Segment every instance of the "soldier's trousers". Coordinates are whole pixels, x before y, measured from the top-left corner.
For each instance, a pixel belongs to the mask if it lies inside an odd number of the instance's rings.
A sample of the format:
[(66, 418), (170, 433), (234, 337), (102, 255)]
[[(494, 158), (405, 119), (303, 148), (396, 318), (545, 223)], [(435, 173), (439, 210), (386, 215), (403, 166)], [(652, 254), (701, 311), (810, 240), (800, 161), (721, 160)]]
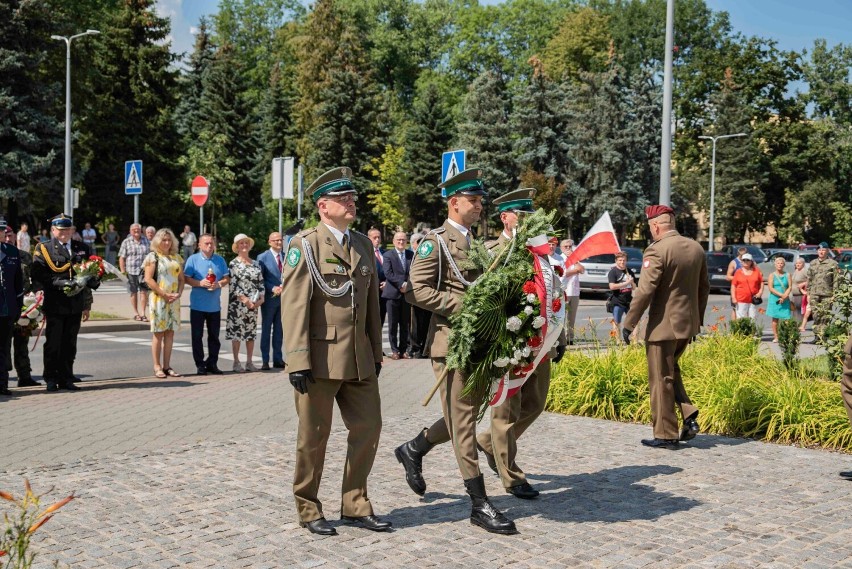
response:
[[(830, 308), (830, 296), (813, 295), (809, 295), (808, 302), (813, 318), (813, 329), (816, 334), (820, 334), (823, 328), (829, 321), (828, 315), (824, 313), (825, 310)], [(819, 306), (821, 310), (817, 310)]]
[(293, 488), (299, 521), (309, 522), (323, 517), (322, 505), (318, 498), (318, 491), (323, 472), (326, 449), (332, 421), (333, 403), (337, 401), (343, 421), (348, 430), (346, 459), (343, 475), (341, 513), (346, 516), (361, 517), (374, 514), (367, 492), (367, 481), (376, 453), (381, 430), (381, 406), (377, 378), (373, 376), (363, 380), (333, 380), (315, 377), (315, 383), (309, 383), (307, 394), (301, 394), (294, 390), (295, 403), (299, 421)]
[(841, 382), (841, 392), (844, 404), (850, 423), (852, 423), (852, 337), (850, 337), (845, 345), (844, 350), (845, 353), (843, 362)]
[(29, 347), (28, 349), (29, 336), (24, 336), (15, 332), (13, 324), (12, 329), (6, 344), (6, 370), (11, 372), (13, 361), (18, 380), (25, 379), (31, 379), (31, 365), (29, 357)]
[(646, 342), (646, 353), (648, 367), (651, 411), (654, 437), (662, 439), (679, 439), (680, 435), (675, 405), (679, 407), (683, 420), (694, 418), (698, 413), (698, 409), (692, 405), (683, 385), (679, 364), (679, 359), (690, 342), (688, 339), (657, 342)]
[[(8, 317), (0, 317), (0, 342), (0, 346), (4, 346), (8, 343), (14, 321)], [(0, 350), (0, 388), (4, 389), (8, 389), (9, 372), (7, 365), (7, 353), (5, 349)]]
[(446, 373), (446, 379), (440, 385), (442, 407), (444, 416), (427, 429), (426, 438), (432, 445), (452, 441), (455, 454), (462, 478), (466, 480), (477, 477), (480, 473), (476, 443), (476, 427), (477, 409), (468, 398), (460, 398), (466, 378), (457, 370), (446, 370), (446, 358), (432, 358), (433, 371), (437, 379)]
[(46, 382), (62, 384), (69, 382), (73, 379), (73, 364), (76, 357), (77, 347), (77, 338), (81, 325), (82, 313), (68, 314), (51, 314), (45, 314), (46, 319), (45, 332), (46, 337), (43, 350), (44, 369), (43, 376)]

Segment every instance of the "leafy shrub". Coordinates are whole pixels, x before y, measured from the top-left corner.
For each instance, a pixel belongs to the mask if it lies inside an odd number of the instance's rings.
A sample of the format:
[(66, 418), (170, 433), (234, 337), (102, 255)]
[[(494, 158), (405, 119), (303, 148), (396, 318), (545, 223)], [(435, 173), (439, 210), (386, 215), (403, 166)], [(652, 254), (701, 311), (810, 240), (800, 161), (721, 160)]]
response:
[[(693, 402), (700, 410), (699, 420), (703, 431), (732, 436), (743, 436), (772, 441), (847, 450), (852, 450), (852, 432), (837, 385), (821, 379), (809, 380), (796, 369), (788, 369), (773, 357), (758, 354), (753, 338), (747, 335), (726, 335), (718, 334), (700, 338), (689, 346), (680, 361), (685, 387)], [(650, 406), (647, 382), (647, 365), (644, 352), (639, 345), (623, 348), (612, 348), (595, 353), (569, 352), (554, 369), (547, 409), (552, 411), (622, 421), (650, 423)]]
[(845, 355), (844, 347), (852, 329), (852, 281), (841, 273), (837, 278), (834, 292), (831, 303), (826, 302), (814, 308), (816, 314), (828, 322), (822, 327), (814, 327), (817, 343), (825, 348), (828, 354), (829, 378), (835, 381), (839, 381), (842, 371), (842, 363)]
[(797, 322), (792, 319), (779, 320), (777, 327), (779, 346), (781, 349), (785, 366), (789, 369), (795, 367), (798, 359), (798, 352), (801, 341), (801, 334)]
[(755, 338), (760, 336), (761, 331), (754, 319), (745, 317), (731, 321), (730, 328), (731, 333), (737, 335)]

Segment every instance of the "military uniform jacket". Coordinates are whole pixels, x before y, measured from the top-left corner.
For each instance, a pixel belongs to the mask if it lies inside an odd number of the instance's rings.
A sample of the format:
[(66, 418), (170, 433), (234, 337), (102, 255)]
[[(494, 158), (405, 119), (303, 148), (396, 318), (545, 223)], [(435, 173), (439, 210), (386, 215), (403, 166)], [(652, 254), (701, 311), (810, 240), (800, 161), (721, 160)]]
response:
[(807, 273), (807, 293), (814, 296), (829, 296), (833, 295), (835, 284), (835, 279), (838, 272), (838, 265), (836, 261), (827, 257), (825, 260), (815, 259), (810, 263)]
[[(438, 241), (438, 236), (442, 237), (450, 254), (457, 264), (467, 260), (467, 252), (469, 248), (466, 238), (448, 222), (431, 232), (423, 239), (411, 264), (409, 279), (411, 285), (405, 296), (409, 303), (432, 312), (426, 344), (430, 346), (431, 357), (436, 358), (446, 357), (448, 350), (450, 327), (449, 316), (461, 309), (466, 286), (455, 276), (447, 258)], [(460, 270), (461, 276), (468, 282), (474, 281), (481, 273), (477, 270)]]
[(0, 245), (0, 271), (2, 271), (2, 287), (0, 287), (0, 317), (13, 318), (15, 322), (20, 316), (23, 302), (24, 286), (20, 252), (18, 248), (13, 245), (4, 243)]
[(645, 337), (645, 341), (654, 342), (693, 338), (700, 330), (709, 295), (709, 286), (705, 253), (702, 247), (693, 240), (682, 236), (675, 231), (670, 231), (645, 249), (640, 281), (633, 293), (633, 299), (623, 324), (624, 328), (634, 330), (645, 310), (649, 308), (649, 319)]
[(73, 265), (88, 259), (89, 255), (88, 247), (83, 243), (74, 240), (70, 241), (72, 254), (70, 256), (65, 248), (57, 239), (53, 238), (46, 243), (37, 245), (33, 254), (33, 259), (31, 277), (34, 290), (44, 290), (44, 300), (43, 309), (46, 314), (77, 314), (89, 309), (92, 303), (92, 293), (88, 287), (77, 295), (69, 297), (63, 291), (64, 286), (61, 282), (73, 278)]
[[(382, 360), (381, 325), (379, 307), (379, 286), (372, 244), (366, 236), (350, 230), (350, 254), (346, 252), (325, 224), (321, 223), (316, 227), (300, 232), (291, 241), (283, 267), (281, 299), (287, 364), (290, 372), (310, 370), (315, 377), (337, 380), (365, 379), (375, 375), (375, 363)], [(306, 257), (302, 239), (307, 240), (312, 251), (314, 264), (324, 282), (332, 289), (341, 287), (351, 280), (351, 289), (341, 296), (330, 296), (314, 281)]]

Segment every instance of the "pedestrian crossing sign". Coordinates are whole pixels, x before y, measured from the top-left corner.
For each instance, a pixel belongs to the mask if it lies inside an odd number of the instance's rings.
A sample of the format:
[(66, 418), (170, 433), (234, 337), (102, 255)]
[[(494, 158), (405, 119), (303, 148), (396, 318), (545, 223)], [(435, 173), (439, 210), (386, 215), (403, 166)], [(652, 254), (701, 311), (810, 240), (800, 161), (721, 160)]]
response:
[[(465, 161), (466, 151), (462, 149), (444, 152), (442, 156), (442, 166), (441, 183), (445, 182), (456, 175), (465, 170)], [(444, 188), (442, 190), (442, 197), (446, 197)]]
[(138, 195), (142, 194), (142, 190), (143, 160), (125, 161), (125, 174), (124, 178), (125, 182), (125, 195)]

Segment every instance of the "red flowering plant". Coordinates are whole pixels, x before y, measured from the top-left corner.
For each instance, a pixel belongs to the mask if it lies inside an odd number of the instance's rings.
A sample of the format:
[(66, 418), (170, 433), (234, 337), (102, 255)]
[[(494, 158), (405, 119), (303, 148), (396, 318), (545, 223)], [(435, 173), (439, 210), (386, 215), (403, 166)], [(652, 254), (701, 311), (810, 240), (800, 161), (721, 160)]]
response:
[(87, 260), (73, 265), (73, 269), (74, 275), (71, 279), (77, 284), (67, 285), (62, 289), (67, 296), (75, 296), (84, 290), (93, 277), (102, 282), (116, 278), (115, 267), (106, 262), (103, 258), (96, 255), (91, 255)]

